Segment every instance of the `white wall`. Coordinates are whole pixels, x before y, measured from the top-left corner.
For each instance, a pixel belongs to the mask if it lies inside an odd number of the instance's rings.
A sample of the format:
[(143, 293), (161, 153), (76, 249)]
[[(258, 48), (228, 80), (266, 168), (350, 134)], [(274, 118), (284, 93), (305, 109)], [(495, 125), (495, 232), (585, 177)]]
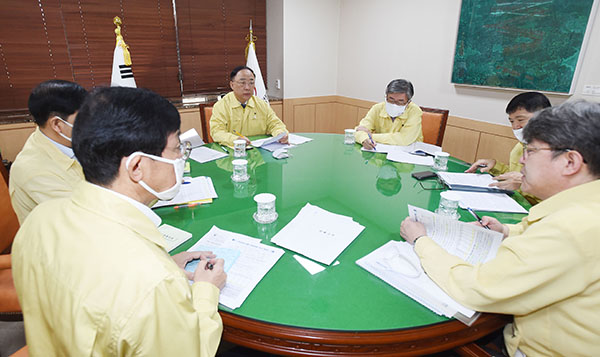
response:
[[(266, 72), (267, 76), (266, 81), (267, 93), (270, 98), (284, 98), (283, 85), (278, 90), (276, 87), (276, 79), (283, 80), (283, 0), (266, 0), (266, 7), (267, 57), (267, 68)], [(264, 69), (263, 65), (261, 63), (261, 68)]]
[[(339, 58), (337, 91), (339, 95), (368, 100), (382, 101), (386, 84), (393, 78), (405, 78), (411, 80), (415, 87), (415, 103), (425, 106), (449, 109), (451, 115), (508, 125), (504, 110), (508, 101), (519, 91), (456, 86), (450, 83), (461, 1), (457, 0), (435, 0), (421, 1), (399, 0), (341, 0)], [(585, 56), (574, 97), (582, 97), (583, 84), (600, 84), (600, 15), (596, 14), (595, 23)], [(548, 95), (553, 105), (563, 103), (569, 96)], [(600, 97), (589, 97), (585, 99), (600, 101)]]
[[(421, 1), (401, 0), (282, 0), (283, 4), (283, 69), (285, 98), (309, 97), (335, 94), (355, 98), (374, 101), (383, 100), (385, 86), (393, 78), (408, 78), (415, 86), (415, 102), (425, 106), (449, 109), (452, 115), (504, 125), (508, 125), (504, 110), (507, 103), (518, 91), (457, 86), (450, 83), (461, 0), (427, 0)], [(548, 95), (554, 106), (570, 98), (582, 98), (600, 102), (599, 96), (583, 96), (582, 91), (585, 84), (600, 85), (600, 11), (596, 11), (592, 30), (573, 96)], [(275, 0), (268, 0), (267, 5)]]
[(338, 47), (340, 0), (283, 0), (283, 65), (284, 71), (283, 86), (285, 98), (293, 98), (332, 95), (336, 94), (337, 86), (338, 62)]

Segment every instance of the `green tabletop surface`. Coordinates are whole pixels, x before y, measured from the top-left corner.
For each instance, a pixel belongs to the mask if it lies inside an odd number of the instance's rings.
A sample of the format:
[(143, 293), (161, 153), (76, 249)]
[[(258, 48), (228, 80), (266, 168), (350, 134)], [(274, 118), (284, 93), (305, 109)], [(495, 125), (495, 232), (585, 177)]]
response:
[[(426, 190), (441, 185), (435, 180), (423, 180), (423, 186), (411, 176), (411, 172), (430, 170), (430, 167), (386, 161), (385, 155), (361, 151), (359, 144), (345, 145), (342, 134), (300, 134), (314, 140), (290, 149), (291, 158), (279, 160), (273, 158), (270, 152), (255, 148), (247, 151), (250, 180), (245, 183), (235, 183), (231, 181), (232, 156), (203, 164), (191, 160), (191, 176), (211, 176), (218, 196), (212, 203), (190, 208), (163, 207), (155, 210), (165, 223), (193, 233), (193, 238), (174, 250), (172, 254), (187, 250), (214, 225), (222, 229), (262, 239), (263, 244), (271, 244), (269, 239), (294, 218), (306, 202), (332, 212), (349, 216), (366, 228), (338, 257), (339, 265), (329, 266), (321, 272), (311, 276), (293, 257), (294, 252), (288, 250), (259, 283), (240, 308), (233, 310), (220, 305), (221, 310), (265, 322), (304, 328), (346, 331), (377, 331), (419, 327), (449, 320), (436, 314), (358, 266), (355, 261), (391, 240), (402, 240), (399, 234), (400, 223), (407, 215), (407, 203), (434, 211), (438, 207), (440, 190)], [(266, 192), (276, 195), (277, 221), (266, 226), (254, 222), (252, 215), (256, 210), (254, 195)], [(514, 223), (522, 220), (523, 214), (477, 212), (498, 218), (502, 223)], [(463, 172), (468, 166), (465, 162), (451, 158), (448, 171)], [(458, 209), (463, 221), (474, 221), (467, 211)], [(514, 198), (526, 208), (531, 207), (521, 195), (515, 194)], [(217, 150), (223, 150), (215, 143), (207, 145)]]

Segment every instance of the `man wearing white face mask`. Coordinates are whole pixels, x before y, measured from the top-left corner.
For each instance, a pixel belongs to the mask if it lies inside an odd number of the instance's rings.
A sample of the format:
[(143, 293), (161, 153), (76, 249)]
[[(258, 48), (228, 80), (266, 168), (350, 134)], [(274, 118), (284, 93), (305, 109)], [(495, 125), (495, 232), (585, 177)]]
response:
[(22, 150), (17, 156), (11, 168), (9, 183), (9, 191), (14, 209), (21, 224), (34, 207), (49, 199), (69, 196), (76, 185), (84, 179), (82, 168), (76, 159), (71, 146), (72, 127), (78, 110), (87, 95), (87, 91), (76, 83), (60, 80), (51, 80), (41, 83), (31, 91), (28, 103), (29, 110), (37, 125), (35, 132), (29, 137)]
[[(515, 190), (520, 189), (522, 178), (521, 169), (523, 165), (519, 161), (523, 153), (524, 147), (522, 133), (523, 129), (536, 112), (551, 106), (550, 102), (544, 94), (537, 92), (526, 92), (513, 97), (506, 107), (506, 112), (514, 134), (518, 141), (519, 141), (510, 152), (509, 164), (507, 165), (494, 159), (480, 159), (475, 162), (464, 172), (474, 172), (479, 168), (481, 172), (488, 172), (496, 177), (493, 178), (498, 182), (491, 184), (502, 189)], [(532, 204), (540, 203), (540, 199), (527, 193), (521, 192), (526, 199)]]
[(414, 94), (414, 88), (411, 82), (403, 79), (395, 79), (387, 85), (385, 96), (385, 101), (374, 105), (356, 127), (355, 140), (366, 149), (372, 149), (379, 143), (394, 145), (409, 145), (417, 141), (423, 141), (422, 126), (421, 122), (422, 118), (422, 111), (419, 106), (411, 101)]
[[(169, 199), (176, 195), (182, 180), (183, 166), (191, 147), (179, 141), (180, 116), (175, 107), (165, 99), (147, 89), (112, 87), (97, 89), (89, 95), (80, 110), (74, 130), (73, 148), (85, 172), (85, 181), (80, 183), (69, 198), (47, 201), (34, 209), (17, 234), (13, 248), (13, 275), (20, 303), (23, 308), (27, 344), (32, 355), (69, 355), (214, 356), (220, 341), (222, 324), (218, 310), (218, 298), (226, 280), (222, 259), (218, 259), (210, 252), (181, 253), (171, 257), (166, 250), (166, 241), (157, 227), (162, 221), (148, 206), (156, 198)], [(183, 269), (192, 258), (201, 260), (195, 273), (188, 273)]]

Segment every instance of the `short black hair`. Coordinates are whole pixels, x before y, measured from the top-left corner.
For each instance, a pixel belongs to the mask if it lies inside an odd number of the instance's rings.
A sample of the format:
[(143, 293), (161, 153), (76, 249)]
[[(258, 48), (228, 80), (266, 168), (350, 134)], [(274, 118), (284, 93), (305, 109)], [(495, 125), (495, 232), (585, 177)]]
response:
[(556, 107), (547, 108), (537, 113), (528, 122), (523, 131), (523, 139), (529, 143), (534, 140), (546, 143), (553, 149), (558, 150), (554, 155), (560, 155), (564, 149), (574, 150), (580, 153), (587, 164), (590, 172), (597, 177), (600, 177), (600, 103), (582, 101), (566, 102)]
[(530, 113), (533, 113), (545, 108), (552, 106), (549, 100), (544, 94), (537, 92), (525, 92), (513, 97), (506, 107), (506, 113), (510, 115), (511, 114), (520, 109), (523, 109)]
[(230, 74), (230, 80), (234, 81), (233, 80), (238, 73), (240, 71), (245, 69), (250, 71), (253, 75), (255, 78), (256, 76), (254, 72), (250, 67), (244, 66), (237, 66), (239, 67), (235, 67)]
[(28, 108), (36, 124), (41, 127), (44, 127), (48, 119), (53, 116), (58, 116), (65, 120), (79, 109), (87, 95), (87, 91), (83, 87), (76, 83), (63, 80), (50, 80), (38, 84), (32, 91), (28, 100)]
[(92, 183), (105, 186), (110, 184), (116, 179), (122, 158), (128, 156), (134, 152), (139, 151), (154, 155), (160, 156), (166, 147), (168, 136), (178, 131), (180, 127), (180, 116), (177, 110), (169, 101), (152, 91), (145, 89), (118, 87), (103, 87), (91, 92), (79, 111), (73, 130), (73, 150), (83, 169), (86, 180)]

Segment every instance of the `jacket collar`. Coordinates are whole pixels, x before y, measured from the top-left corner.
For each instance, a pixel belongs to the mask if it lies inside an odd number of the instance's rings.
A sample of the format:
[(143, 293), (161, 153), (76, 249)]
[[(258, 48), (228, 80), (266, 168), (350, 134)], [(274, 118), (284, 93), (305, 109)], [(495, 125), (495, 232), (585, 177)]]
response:
[(600, 192), (600, 179), (573, 187), (558, 193), (551, 197), (539, 203), (531, 208), (527, 220), (531, 223), (539, 220), (557, 211), (589, 201), (592, 197), (590, 196), (598, 195)]

